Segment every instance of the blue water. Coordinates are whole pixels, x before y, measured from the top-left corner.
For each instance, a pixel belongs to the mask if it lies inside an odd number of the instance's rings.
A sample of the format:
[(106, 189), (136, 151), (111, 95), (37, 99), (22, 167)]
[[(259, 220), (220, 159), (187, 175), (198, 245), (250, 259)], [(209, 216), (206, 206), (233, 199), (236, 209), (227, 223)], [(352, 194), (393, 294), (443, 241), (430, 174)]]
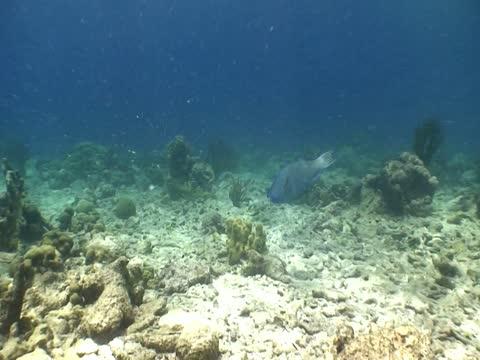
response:
[(449, 144), (461, 150), (478, 149), (477, 138), (480, 131), (480, 3), (476, 0), (361, 1), (275, 0), (256, 1), (118, 0), (87, 1), (71, 0), (5, 0), (0, 11), (0, 136), (13, 135), (21, 138), (36, 152), (56, 152), (82, 139), (134, 148), (163, 146), (175, 133), (182, 133), (194, 144), (203, 144), (214, 135), (257, 146), (298, 149), (306, 144), (349, 144), (356, 135), (363, 134), (373, 143), (401, 148), (409, 145), (413, 128), (424, 118), (433, 115), (442, 120), (447, 131)]

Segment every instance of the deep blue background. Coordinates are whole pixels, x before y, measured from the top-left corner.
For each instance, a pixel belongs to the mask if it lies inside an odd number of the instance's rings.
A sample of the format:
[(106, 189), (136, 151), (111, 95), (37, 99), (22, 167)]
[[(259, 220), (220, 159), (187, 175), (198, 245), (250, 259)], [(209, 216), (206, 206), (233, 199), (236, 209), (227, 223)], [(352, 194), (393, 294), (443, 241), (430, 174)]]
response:
[(355, 0), (202, 0), (5, 0), (0, 11), (0, 132), (13, 132), (25, 139), (35, 151), (53, 151), (79, 140), (87, 139), (131, 147), (160, 146), (173, 134), (181, 131), (194, 143), (200, 143), (215, 135), (252, 142), (256, 146), (275, 146), (293, 149), (308, 143), (319, 144), (349, 143), (360, 133), (367, 133), (377, 144), (403, 146), (409, 143), (412, 128), (426, 116), (437, 115), (447, 128), (451, 143), (463, 148), (477, 143), (480, 126), (480, 4), (478, 0), (359, 1)]

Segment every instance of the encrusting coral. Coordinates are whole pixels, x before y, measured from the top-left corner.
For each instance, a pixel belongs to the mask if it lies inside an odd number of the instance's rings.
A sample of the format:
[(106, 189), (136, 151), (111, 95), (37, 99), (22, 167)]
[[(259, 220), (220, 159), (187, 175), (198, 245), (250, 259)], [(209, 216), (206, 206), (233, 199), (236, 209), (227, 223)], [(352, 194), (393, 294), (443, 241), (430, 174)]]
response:
[(367, 175), (364, 180), (365, 184), (379, 192), (386, 210), (396, 215), (401, 215), (408, 214), (418, 216), (423, 216), (431, 212), (431, 205), (434, 194), (438, 186), (438, 181), (436, 177), (432, 176), (421, 160), (416, 155), (406, 152), (401, 154), (398, 159), (387, 162), (384, 167), (378, 175)]

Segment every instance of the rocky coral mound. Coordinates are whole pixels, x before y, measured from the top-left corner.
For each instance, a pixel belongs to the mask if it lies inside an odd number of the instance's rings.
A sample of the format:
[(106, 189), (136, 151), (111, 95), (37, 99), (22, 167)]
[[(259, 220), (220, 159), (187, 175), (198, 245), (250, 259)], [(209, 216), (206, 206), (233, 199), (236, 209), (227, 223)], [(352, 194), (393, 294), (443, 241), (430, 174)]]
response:
[(380, 195), (385, 210), (396, 215), (402, 215), (407, 214), (417, 216), (423, 216), (428, 215), (431, 211), (431, 205), (434, 194), (438, 186), (438, 181), (436, 177), (432, 175), (420, 159), (416, 155), (405, 152), (398, 159), (387, 162), (384, 167), (378, 175), (367, 175), (363, 181), (367, 186), (376, 190)]

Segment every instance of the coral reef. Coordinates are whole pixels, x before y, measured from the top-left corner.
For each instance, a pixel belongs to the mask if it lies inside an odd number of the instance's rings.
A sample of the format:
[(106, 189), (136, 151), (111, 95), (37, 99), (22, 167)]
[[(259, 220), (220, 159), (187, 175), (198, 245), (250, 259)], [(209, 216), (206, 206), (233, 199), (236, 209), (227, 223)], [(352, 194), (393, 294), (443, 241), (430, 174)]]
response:
[(392, 160), (386, 163), (379, 175), (367, 175), (364, 180), (365, 184), (379, 192), (386, 210), (396, 215), (408, 214), (418, 216), (423, 216), (431, 212), (431, 205), (434, 194), (438, 186), (438, 181), (436, 177), (432, 176), (421, 160), (416, 155), (408, 153), (404, 153), (396, 160)]
[(415, 129), (413, 147), (414, 152), (423, 162), (427, 166), (429, 165), (434, 155), (442, 144), (444, 140), (444, 132), (442, 127), (439, 121), (435, 119), (426, 119), (420, 126)]
[(232, 265), (240, 262), (241, 258), (245, 257), (249, 250), (255, 251), (258, 253), (264, 253), (267, 251), (266, 240), (266, 235), (262, 225), (258, 224), (254, 225), (250, 222), (241, 218), (235, 218), (226, 220), (227, 247), (229, 263)]
[(127, 197), (120, 197), (116, 200), (116, 204), (114, 208), (113, 212), (117, 218), (124, 220), (136, 215), (136, 206), (132, 199), (131, 199)]
[[(170, 166), (185, 164), (166, 177), (168, 166), (167, 152), (154, 152), (141, 164), (133, 151), (128, 158), (98, 156), (99, 167), (91, 166), (91, 173), (74, 170), (78, 177), (65, 189), (52, 191), (28, 162), (26, 183), (31, 201), (41, 205), (42, 213), (24, 199), (23, 186), (17, 186), (16, 230), (9, 233), (21, 245), (17, 254), (0, 252), (0, 358), (11, 359), (250, 359), (384, 359), (479, 358), (478, 285), (480, 278), (479, 254), (478, 185), (471, 177), (471, 157), (452, 160), (452, 182), (437, 191), (437, 182), (417, 156), (408, 153), (382, 165), (380, 155), (354, 148), (344, 152), (349, 158), (320, 181), (296, 204), (272, 205), (265, 196), (269, 169), (285, 159), (284, 155), (262, 165), (252, 160), (264, 156), (258, 149), (244, 154), (255, 167), (238, 174), (238, 179), (240, 196), (229, 194), (234, 175), (227, 173), (214, 179), (211, 166), (195, 157), (182, 139), (172, 141)], [(115, 201), (126, 193), (141, 215), (127, 221), (119, 221), (113, 212)], [(135, 177), (135, 183), (120, 188), (115, 177), (125, 171)], [(182, 201), (169, 201), (167, 192), (177, 186)], [(436, 162), (433, 171), (443, 179), (448, 168)], [(38, 165), (58, 169), (64, 162)], [(359, 183), (358, 178), (370, 170), (372, 174)], [(56, 220), (52, 229), (43, 217)], [(112, 165), (117, 175), (106, 174)], [(429, 214), (435, 195), (434, 212)], [(74, 166), (67, 165), (69, 177)], [(384, 216), (388, 214), (424, 216)], [(3, 193), (0, 204), (9, 196)], [(464, 180), (454, 183), (456, 175)], [(127, 160), (123, 166), (114, 163)]]

